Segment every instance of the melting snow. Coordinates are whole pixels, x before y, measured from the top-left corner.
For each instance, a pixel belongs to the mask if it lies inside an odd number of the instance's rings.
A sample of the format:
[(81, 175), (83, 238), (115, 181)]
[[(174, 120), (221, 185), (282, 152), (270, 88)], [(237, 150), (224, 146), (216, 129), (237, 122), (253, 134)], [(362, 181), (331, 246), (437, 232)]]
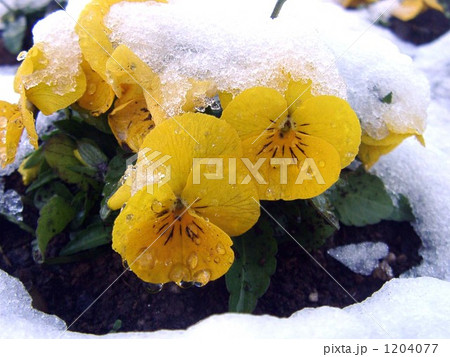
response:
[(385, 243), (381, 242), (374, 243), (370, 242), (365, 242), (363, 243), (346, 245), (328, 250), (328, 254), (346, 266), (355, 273), (365, 275), (367, 276), (371, 274), (375, 268), (379, 266), (379, 261), (387, 256), (389, 252), (389, 248)]

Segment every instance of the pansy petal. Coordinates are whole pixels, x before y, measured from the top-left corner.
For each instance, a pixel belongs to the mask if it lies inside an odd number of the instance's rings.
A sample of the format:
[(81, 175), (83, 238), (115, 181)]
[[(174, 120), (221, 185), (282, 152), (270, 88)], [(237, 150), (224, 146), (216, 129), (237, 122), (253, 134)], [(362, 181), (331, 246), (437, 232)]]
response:
[(125, 96), (116, 101), (113, 111), (108, 116), (108, 121), (112, 131), (118, 141), (122, 146), (130, 149), (135, 152), (138, 151), (145, 137), (155, 126), (151, 115), (146, 106), (146, 102), (143, 96), (132, 98)]
[(29, 51), (25, 59), (17, 71), (15, 79), (15, 90), (19, 93), (25, 92), (26, 98), (38, 108), (44, 115), (49, 115), (59, 110), (67, 107), (81, 98), (86, 89), (86, 78), (80, 66), (76, 76), (72, 78), (74, 85), (69, 87), (63, 86), (57, 82), (51, 85), (47, 84), (42, 81), (26, 88), (24, 84), (26, 77), (37, 71), (45, 69), (48, 62), (40, 45), (38, 43)]
[(185, 103), (181, 109), (185, 112), (193, 112), (197, 110), (195, 109), (207, 106), (206, 99), (214, 96), (217, 90), (215, 84), (211, 81), (203, 81), (190, 79), (191, 87), (188, 91), (186, 95), (186, 99)]
[(242, 182), (249, 173), (240, 158), (232, 157), (222, 157), (217, 165), (207, 165), (208, 159), (198, 165), (194, 165), (194, 169), (187, 180), (187, 184), (181, 196), (187, 205), (191, 205), (191, 210), (195, 211), (200, 216), (208, 218), (210, 222), (214, 224), (231, 236), (237, 236), (243, 234), (256, 223), (260, 214), (260, 209), (258, 201), (258, 193), (254, 181), (244, 185)]
[[(312, 198), (322, 193), (337, 181), (341, 169), (339, 155), (333, 146), (324, 140), (316, 137), (290, 132), (285, 138), (274, 141), (270, 134), (266, 134), (260, 139), (264, 142), (271, 143), (262, 151), (260, 147), (251, 144), (254, 138), (249, 138), (243, 142), (244, 156), (250, 159), (254, 165), (258, 160), (264, 160), (258, 171), (265, 182), (256, 180), (260, 200), (291, 200)], [(282, 164), (279, 159), (289, 160)], [(282, 165), (286, 165), (286, 171), (282, 170)]]
[(285, 98), (278, 92), (274, 89), (263, 87), (256, 87), (245, 90), (234, 98), (224, 111), (221, 118), (231, 124), (237, 131), (240, 137), (243, 139), (260, 135), (265, 129), (275, 126), (286, 118), (287, 114), (287, 104)]
[(186, 185), (188, 177), (193, 165), (193, 158), (213, 158), (228, 155), (238, 157), (242, 154), (241, 142), (235, 130), (226, 122), (209, 115), (198, 113), (187, 113), (180, 116), (169, 119), (156, 126), (145, 138), (141, 148), (147, 158), (152, 157), (152, 160), (167, 158), (163, 165), (171, 167), (171, 174), (169, 184), (176, 195), (179, 196)]
[(32, 146), (36, 149), (38, 148), (38, 136), (36, 130), (34, 117), (32, 112), (29, 108), (29, 104), (23, 91), (19, 100), (19, 109), (21, 113), (21, 121), (27, 132), (29, 141)]
[[(108, 13), (111, 6), (124, 0), (93, 0), (84, 7), (78, 19), (75, 30), (79, 37), (79, 42), (83, 55), (94, 71), (98, 73), (104, 80), (107, 80), (106, 69), (106, 63), (113, 53), (113, 46), (108, 37), (110, 30), (104, 25), (104, 18)], [(126, 0), (129, 2), (145, 2), (149, 0)], [(154, 0), (154, 2), (166, 3), (168, 1), (162, 0)]]
[[(232, 242), (229, 236), (216, 226), (191, 212), (185, 209), (175, 213), (168, 208), (173, 202), (171, 198), (164, 200), (154, 198), (156, 197), (144, 189), (133, 196), (115, 222), (113, 233), (113, 246), (127, 262), (129, 267), (142, 280), (153, 283), (164, 283), (172, 281), (179, 283), (193, 281), (203, 285), (209, 281), (217, 279), (228, 271), (234, 259), (234, 254), (231, 248)], [(155, 202), (162, 203), (158, 207), (157, 213), (155, 213)]]
[(165, 120), (167, 117), (165, 110), (161, 105), (162, 101), (161, 86), (160, 80), (157, 74), (152, 71), (150, 67), (146, 64), (127, 47), (124, 45), (120, 45), (114, 51), (112, 57), (108, 60), (106, 65), (108, 78), (112, 81), (113, 89), (118, 97), (121, 97), (128, 86), (133, 86), (139, 94), (140, 97), (143, 94), (147, 104), (147, 109), (151, 112), (153, 120), (157, 124)]
[(119, 45), (114, 51), (111, 57), (106, 63), (107, 75), (112, 81), (113, 89), (119, 98), (122, 94), (123, 90), (122, 85), (137, 85), (144, 91), (156, 91), (160, 90), (160, 84), (159, 77), (153, 72), (149, 66), (145, 63), (125, 45)]
[(397, 145), (402, 142), (406, 138), (411, 136), (413, 134), (401, 134), (389, 133), (389, 135), (382, 139), (378, 140), (371, 137), (367, 135), (362, 135), (361, 142), (367, 145), (374, 146), (386, 146)]
[(14, 161), (15, 157), (23, 129), (22, 117), (18, 105), (12, 104), (4, 101), (0, 101), (0, 162), (3, 168)]
[(113, 91), (109, 84), (99, 75), (94, 71), (86, 61), (83, 61), (81, 66), (85, 74), (87, 83), (86, 90), (82, 97), (77, 102), (80, 107), (89, 111), (94, 116), (98, 116), (108, 111), (114, 100), (115, 96)]
[(223, 91), (219, 91), (219, 93), (218, 94), (222, 110), (225, 110), (226, 108), (233, 99), (233, 95), (231, 92)]
[(123, 256), (128, 248), (129, 244), (133, 244), (134, 237), (132, 232), (139, 233), (139, 227), (144, 226), (148, 224), (153, 225), (160, 217), (162, 212), (168, 211), (173, 205), (176, 198), (168, 185), (162, 186), (149, 189), (145, 187), (129, 200), (126, 205), (117, 218), (114, 223), (113, 232), (113, 249)]
[(108, 207), (112, 210), (117, 210), (121, 208), (129, 199), (132, 195), (132, 182), (131, 178), (128, 178), (117, 189), (109, 198), (107, 202)]
[(425, 4), (430, 8), (439, 11), (444, 12), (444, 7), (436, 0), (424, 0)]
[(399, 143), (387, 145), (379, 146), (373, 145), (369, 145), (362, 143), (360, 147), (358, 155), (359, 159), (363, 162), (364, 166), (368, 169), (374, 165), (378, 161), (380, 157), (387, 154), (396, 148), (399, 144)]
[(311, 88), (312, 84), (311, 80), (305, 81), (306, 82), (300, 81), (295, 81), (291, 80), (288, 85), (288, 87), (285, 93), (285, 97), (287, 102), (289, 114), (290, 115), (304, 102), (309, 99), (314, 97), (311, 92)]
[(318, 96), (305, 101), (292, 115), (293, 120), (296, 122), (297, 126), (296, 130), (300, 133), (318, 137), (326, 141), (334, 147), (339, 152), (342, 168), (348, 166), (354, 159), (357, 154), (361, 139), (361, 129), (359, 121), (354, 111), (346, 101), (337, 97), (331, 96)]
[(423, 0), (404, 0), (396, 7), (395, 7), (391, 13), (391, 15), (403, 21), (408, 21), (418, 16), (423, 9), (424, 9), (424, 5)]

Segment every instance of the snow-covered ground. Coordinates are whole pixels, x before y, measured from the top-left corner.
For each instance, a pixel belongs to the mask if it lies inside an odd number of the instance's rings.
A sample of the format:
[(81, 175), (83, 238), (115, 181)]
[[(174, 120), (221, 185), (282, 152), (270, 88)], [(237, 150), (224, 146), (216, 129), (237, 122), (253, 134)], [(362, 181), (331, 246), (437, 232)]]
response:
[[(382, 83), (387, 91), (394, 88), (400, 93), (404, 102), (412, 101), (410, 110), (420, 115), (423, 105), (418, 105), (417, 101), (428, 100), (415, 91), (425, 89), (423, 79), (427, 77), (431, 88), (431, 103), (428, 108), (428, 125), (424, 135), (427, 145), (424, 149), (415, 139), (408, 139), (390, 154), (382, 158), (372, 169), (393, 191), (405, 194), (410, 200), (416, 219), (414, 227), (424, 244), (420, 252), (424, 259), (421, 265), (406, 273), (405, 278), (391, 280), (378, 292), (364, 302), (341, 309), (326, 307), (301, 310), (286, 320), (268, 316), (253, 316), (230, 314), (210, 317), (185, 331), (161, 331), (153, 333), (114, 334), (115, 337), (204, 337), (213, 333), (238, 337), (252, 337), (391, 338), (429, 338), (450, 337), (450, 159), (450, 144), (448, 139), (450, 132), (450, 56), (447, 51), (450, 46), (450, 33), (430, 44), (418, 47), (403, 43), (385, 29), (371, 25), (370, 20), (379, 16), (373, 12), (364, 10), (349, 13), (333, 5), (327, 4), (314, 10), (321, 20), (316, 23), (317, 30), (336, 54), (338, 67), (351, 90), (351, 83), (362, 83), (357, 78), (353, 81), (346, 72), (353, 65), (358, 65), (359, 71), (354, 73), (355, 77), (366, 75), (367, 82), (378, 75), (384, 75)], [(59, 337), (66, 327), (61, 320), (36, 311), (30, 306), (30, 298), (19, 281), (0, 271), (0, 337)], [(11, 90), (7, 87), (11, 82), (10, 69), (2, 69), (0, 99), (11, 98)], [(279, 18), (295, 18), (298, 4), (293, 0), (288, 0)], [(394, 47), (380, 38), (388, 39), (413, 58), (413, 64), (398, 54)], [(376, 61), (385, 61), (378, 72), (364, 70), (364, 61), (372, 67)], [(365, 55), (372, 43), (379, 53), (376, 60)], [(270, 11), (274, 1), (260, 0), (261, 8)], [(351, 103), (364, 111), (369, 111), (363, 106), (371, 103)], [(390, 115), (401, 118), (402, 110), (393, 110)], [(65, 333), (64, 337), (86, 337), (80, 334)], [(77, 13), (75, 1), (71, 1), (72, 13)], [(418, 80), (413, 83), (403, 82), (412, 76)], [(384, 111), (380, 111), (380, 116), (388, 115)], [(179, 2), (187, 0), (173, 0)]]

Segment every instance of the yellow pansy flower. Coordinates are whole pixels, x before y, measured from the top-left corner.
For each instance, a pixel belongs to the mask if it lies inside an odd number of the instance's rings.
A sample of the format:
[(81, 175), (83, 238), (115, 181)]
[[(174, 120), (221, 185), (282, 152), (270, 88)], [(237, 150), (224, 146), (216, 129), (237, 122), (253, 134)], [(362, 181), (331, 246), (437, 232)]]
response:
[(98, 116), (108, 111), (113, 103), (115, 96), (114, 92), (111, 87), (100, 75), (95, 72), (85, 60), (82, 61), (81, 67), (86, 77), (86, 90), (82, 97), (76, 103), (82, 108), (89, 111), (91, 115)]
[(392, 132), (390, 131), (388, 136), (380, 140), (373, 139), (373, 138), (366, 134), (362, 135), (358, 156), (365, 166), (367, 170), (374, 165), (378, 161), (380, 157), (387, 154), (392, 151), (405, 139), (414, 135), (418, 141), (424, 146), (425, 146), (424, 138), (418, 132), (404, 134)]
[(355, 8), (361, 5), (363, 5), (373, 3), (379, 1), (377, 0), (340, 0), (340, 2), (344, 7)]
[(26, 186), (30, 185), (37, 177), (40, 169), (39, 165), (29, 168), (25, 168), (26, 165), (29, 159), (27, 158), (27, 159), (23, 160), (18, 169), (18, 172), (21, 174), (23, 183)]
[[(106, 69), (106, 65), (114, 50), (114, 48), (108, 36), (111, 31), (104, 25), (104, 18), (108, 13), (111, 6), (124, 0), (93, 0), (85, 6), (79, 17), (75, 30), (79, 37), (79, 41), (82, 52), (86, 60), (94, 71), (100, 75), (105, 80), (107, 80)], [(126, 0), (130, 2), (144, 2), (149, 0)], [(155, 2), (165, 3), (165, 0), (151, 0)]]
[(129, 147), (132, 151), (137, 152), (144, 138), (155, 125), (155, 118), (159, 118), (160, 123), (165, 114), (160, 105), (161, 94), (159, 77), (137, 56), (125, 45), (120, 45), (114, 51), (111, 57), (106, 64), (106, 72), (108, 79), (112, 85), (112, 88), (118, 98), (114, 104), (114, 108), (108, 118), (110, 126), (114, 134), (121, 145)]
[(419, 15), (419, 14), (431, 9), (439, 11), (444, 12), (444, 8), (439, 3), (437, 0), (403, 0), (391, 13), (392, 16), (397, 18), (403, 21), (408, 21), (413, 19)]
[[(187, 113), (180, 116), (164, 121), (148, 134), (143, 143), (136, 166), (138, 172), (145, 176), (148, 163), (145, 159), (168, 155), (163, 167), (170, 167), (170, 179), (162, 185), (148, 182), (146, 176), (143, 184), (138, 183), (140, 177), (128, 178), (124, 186), (139, 185), (128, 189), (129, 195), (120, 190), (116, 193), (125, 205), (114, 224), (113, 233), (113, 249), (118, 252), (127, 263), (132, 271), (143, 280), (151, 283), (182, 282), (196, 282), (203, 285), (220, 277), (227, 272), (234, 260), (231, 237), (242, 234), (252, 227), (258, 219), (260, 213), (256, 188), (252, 183), (245, 185), (241, 183), (248, 172), (238, 159), (242, 156), (241, 142), (235, 130), (227, 122), (208, 115), (197, 113)], [(195, 166), (196, 159), (203, 161), (204, 158), (220, 158), (223, 163), (221, 174), (206, 163)], [(117, 197), (113, 196), (108, 203), (117, 206)], [(198, 170), (200, 181), (196, 181), (196, 166)], [(180, 130), (179, 123), (187, 130)]]
[(49, 115), (72, 104), (82, 97), (86, 89), (86, 77), (80, 66), (75, 77), (70, 80), (71, 85), (61, 86), (57, 79), (51, 84), (45, 83), (53, 81), (50, 73), (38, 79), (33, 79), (36, 83), (29, 83), (29, 78), (37, 72), (43, 72), (47, 70), (49, 61), (45, 55), (42, 44), (38, 43), (33, 46), (28, 52), (24, 60), (18, 70), (15, 77), (14, 87), (15, 91), (35, 105), (44, 115)]
[[(243, 142), (244, 156), (256, 165), (259, 159), (264, 161), (259, 167), (259, 172), (264, 180), (257, 185), (261, 199), (274, 200), (280, 199), (289, 200), (310, 198), (318, 195), (335, 183), (339, 176), (340, 170), (352, 162), (358, 151), (361, 135), (360, 125), (357, 116), (346, 101), (333, 96), (314, 96), (310, 93), (308, 83), (290, 83), (284, 96), (274, 89), (263, 87), (252, 88), (244, 91), (233, 99), (224, 110), (222, 117), (236, 129)], [(291, 159), (291, 163), (286, 163), (285, 159)], [(284, 160), (286, 168), (280, 159)]]
[(28, 104), (25, 97), (21, 96), (20, 100), (18, 105), (9, 103), (4, 101), (0, 101), (0, 160), (2, 167), (3, 167), (14, 162), (18, 147), (24, 128), (26, 129), (30, 142), (36, 149), (38, 144), (38, 137), (35, 129), (33, 116), (32, 112), (28, 109)]

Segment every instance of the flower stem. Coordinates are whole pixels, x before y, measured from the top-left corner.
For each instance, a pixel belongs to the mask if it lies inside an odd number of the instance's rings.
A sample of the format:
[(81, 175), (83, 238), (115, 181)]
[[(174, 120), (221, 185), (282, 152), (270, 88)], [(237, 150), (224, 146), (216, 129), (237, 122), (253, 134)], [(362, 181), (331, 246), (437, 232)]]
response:
[(277, 0), (277, 2), (271, 15), (272, 20), (273, 19), (277, 18), (281, 10), (281, 9), (286, 1), (287, 0)]

